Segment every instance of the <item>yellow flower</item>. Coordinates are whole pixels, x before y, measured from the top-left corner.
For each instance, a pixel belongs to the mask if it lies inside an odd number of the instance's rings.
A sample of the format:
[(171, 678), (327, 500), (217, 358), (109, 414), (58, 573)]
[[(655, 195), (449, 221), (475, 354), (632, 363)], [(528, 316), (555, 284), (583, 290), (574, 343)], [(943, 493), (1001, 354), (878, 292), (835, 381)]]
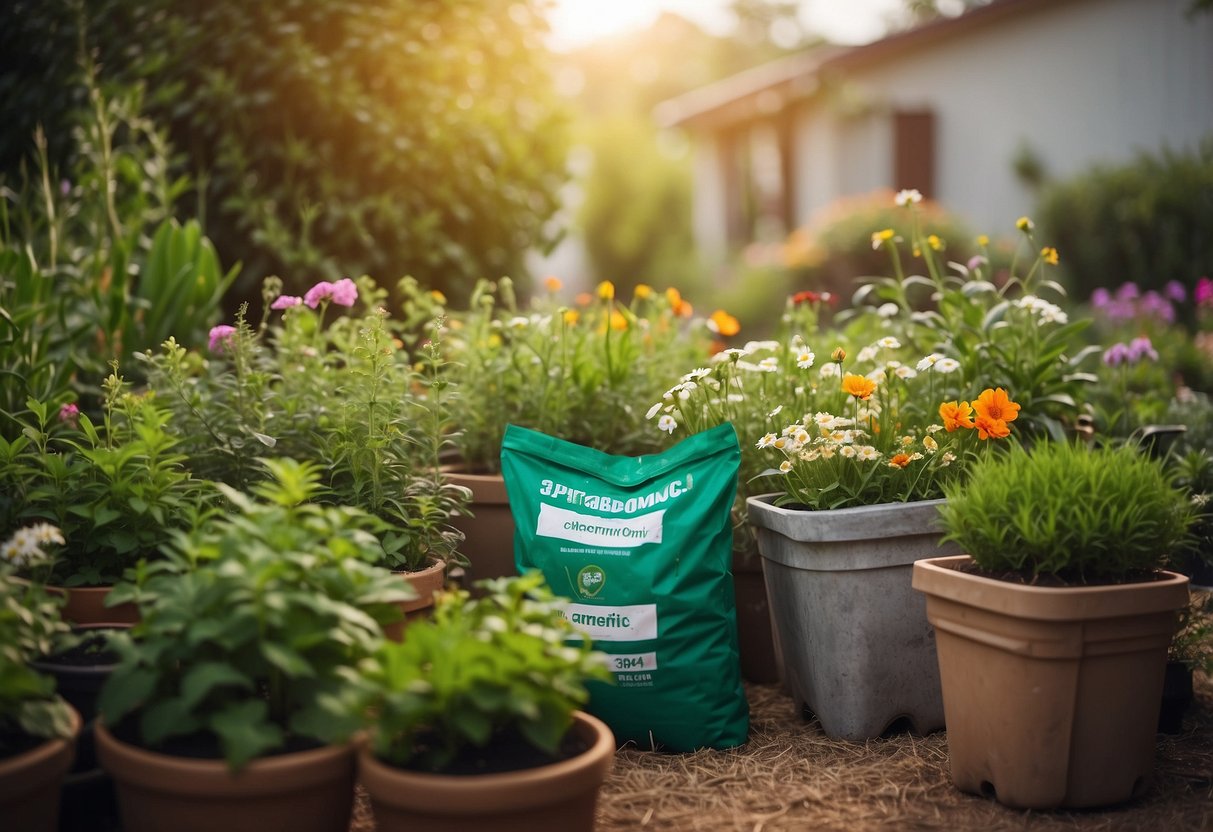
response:
[(563, 285), (559, 278), (552, 276), (545, 277), (544, 283), (546, 290), (550, 293), (556, 293), (561, 289)]
[(1058, 265), (1059, 257), (1056, 247), (1047, 246), (1041, 249), (1041, 256), (1044, 261), (1050, 265)]
[(923, 446), (932, 453), (938, 450), (938, 443), (932, 436), (928, 435), (923, 438)]
[(612, 300), (615, 296), (615, 287), (611, 281), (602, 281), (597, 288), (597, 293), (598, 297), (604, 300)]
[(666, 290), (665, 295), (673, 313), (674, 314), (681, 317), (690, 317), (693, 312), (691, 305), (683, 299), (679, 291), (675, 288), (671, 287)]
[(973, 429), (974, 425), (972, 418), (972, 408), (968, 402), (951, 401), (942, 403), (939, 408), (939, 414), (943, 422), (944, 428), (950, 433), (959, 428)]
[(627, 320), (622, 313), (612, 310), (610, 317), (610, 325), (613, 330), (619, 331), (626, 330), (628, 326)]
[(447, 299), (441, 291), (435, 289), (430, 292), (432, 299), (441, 305), (447, 305)]
[(982, 234), (976, 238), (976, 242), (978, 246), (983, 247), (987, 247), (989, 244), (989, 239), (988, 235)]
[(740, 331), (740, 326), (737, 319), (721, 309), (717, 309), (711, 316), (708, 322), (708, 327), (714, 332), (727, 337), (735, 335)]
[(1023, 232), (1029, 232), (1034, 229), (1034, 224), (1030, 218), (1026, 216), (1022, 216), (1017, 219), (1016, 224), (1017, 229)]
[(884, 243), (892, 239), (895, 233), (891, 227), (872, 233), (871, 238), (872, 248), (875, 250), (879, 249)]
[(932, 250), (939, 251), (944, 248), (942, 240), (935, 234), (928, 235), (927, 241)]
[(653, 292), (652, 288), (648, 285), (642, 283), (635, 286), (633, 295), (634, 299), (647, 299), (651, 297)]
[(566, 309), (563, 314), (563, 320), (568, 325), (574, 325), (579, 321), (580, 313), (574, 309)]
[(831, 354), (831, 360), (836, 363), (840, 363), (844, 361), (847, 355), (846, 351), (841, 347), (836, 347)]
[(865, 400), (869, 398), (876, 387), (876, 382), (863, 376), (852, 374), (846, 374), (842, 381), (842, 388), (844, 392), (856, 398)]

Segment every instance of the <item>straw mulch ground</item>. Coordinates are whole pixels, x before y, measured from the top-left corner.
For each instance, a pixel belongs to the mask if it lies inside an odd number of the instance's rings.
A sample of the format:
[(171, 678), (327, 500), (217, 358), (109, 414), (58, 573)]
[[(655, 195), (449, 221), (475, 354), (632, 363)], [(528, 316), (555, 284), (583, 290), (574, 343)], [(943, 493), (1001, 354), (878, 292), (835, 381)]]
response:
[[(1155, 784), (1147, 794), (1133, 804), (1105, 811), (1029, 813), (1005, 808), (991, 800), (959, 793), (951, 784), (946, 736), (942, 731), (926, 737), (902, 735), (860, 743), (829, 740), (815, 721), (804, 719), (778, 685), (747, 686), (752, 725), (750, 742), (737, 750), (665, 754), (626, 748), (617, 753), (614, 769), (600, 797), (598, 832), (634, 830), (721, 832), (788, 832), (804, 830), (1006, 830), (1114, 830), (1118, 832), (1178, 832), (1213, 829), (1213, 679), (1197, 676), (1197, 700), (1185, 719), (1184, 734), (1158, 737)], [(360, 792), (352, 832), (372, 832), (374, 825), (365, 797)]]

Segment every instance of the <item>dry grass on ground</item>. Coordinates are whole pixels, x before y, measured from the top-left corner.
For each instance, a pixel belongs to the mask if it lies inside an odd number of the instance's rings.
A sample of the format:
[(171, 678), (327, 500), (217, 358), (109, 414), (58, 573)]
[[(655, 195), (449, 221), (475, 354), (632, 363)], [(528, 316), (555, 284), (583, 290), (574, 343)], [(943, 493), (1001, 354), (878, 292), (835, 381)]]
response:
[[(600, 798), (598, 832), (646, 830), (657, 832), (790, 832), (804, 830), (977, 830), (995, 832), (1006, 830), (1151, 832), (1213, 829), (1213, 679), (1197, 677), (1197, 701), (1187, 715), (1183, 734), (1158, 737), (1155, 784), (1141, 800), (1111, 810), (1075, 812), (1026, 812), (1007, 809), (988, 799), (962, 794), (951, 785), (946, 737), (942, 731), (923, 738), (905, 735), (859, 743), (829, 740), (814, 721), (804, 719), (778, 685), (747, 686), (752, 722), (750, 742), (736, 750), (665, 754), (625, 748), (617, 754), (613, 771)], [(375, 827), (364, 795), (360, 793), (351, 832), (371, 832)]]

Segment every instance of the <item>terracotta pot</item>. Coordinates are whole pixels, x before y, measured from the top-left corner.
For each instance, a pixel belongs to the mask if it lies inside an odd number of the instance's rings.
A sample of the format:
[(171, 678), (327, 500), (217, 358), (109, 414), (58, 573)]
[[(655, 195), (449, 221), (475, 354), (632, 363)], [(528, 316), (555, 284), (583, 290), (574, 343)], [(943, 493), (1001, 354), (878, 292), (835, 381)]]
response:
[(535, 832), (539, 830), (559, 830), (563, 832), (589, 832), (593, 829), (598, 792), (613, 764), (615, 748), (614, 736), (604, 722), (578, 711), (572, 728), (588, 741), (589, 749), (576, 757), (537, 768), (494, 774), (472, 775), (441, 775), (408, 771), (390, 766), (376, 759), (366, 746), (358, 752), (359, 780), (370, 796), (378, 832)]
[(95, 726), (98, 756), (117, 786), (123, 832), (265, 832), (269, 830), (289, 830), (293, 832), (348, 832), (354, 795), (355, 749), (352, 743), (255, 759), (234, 775), (223, 760), (185, 758), (151, 751), (117, 740), (98, 719)]
[(72, 625), (85, 626), (111, 624), (130, 625), (139, 622), (138, 609), (135, 604), (128, 602), (107, 608), (104, 603), (104, 599), (112, 590), (113, 586), (89, 587), (60, 587), (48, 586), (47, 591), (66, 596), (67, 600), (62, 610), (62, 618)]
[(461, 550), (471, 563), (466, 570), (466, 581), (471, 582), (487, 578), (517, 576), (514, 548), (514, 522), (502, 474), (479, 474), (466, 472), (457, 465), (443, 466), (443, 471), (449, 482), (471, 489), (472, 498), (469, 508), (473, 516), (465, 514), (451, 516), (451, 525), (463, 532), (466, 538)]
[(1152, 780), (1155, 741), (1168, 648), (1177, 625), (1176, 611), (1188, 604), (1188, 578), (1166, 571), (1158, 581), (1087, 587), (1042, 587), (1001, 581), (961, 571), (971, 558), (961, 556), (922, 560), (914, 565), (914, 587), (926, 594), (928, 619), (935, 626), (954, 784), (962, 791), (993, 796), (1000, 802), (1016, 808), (1086, 808), (1118, 803), (1140, 795)]
[(774, 505), (775, 494), (751, 497), (747, 501), (750, 523), (756, 530), (772, 615), (783, 662), (783, 681), (794, 701), (813, 710), (827, 736), (855, 741), (880, 736), (892, 727), (907, 724), (922, 735), (945, 726), (933, 631), (927, 619), (924, 599), (911, 588), (912, 566), (916, 559), (958, 551), (954, 544), (941, 549), (937, 500), (884, 504), (832, 510), (799, 510)]
[(59, 818), (59, 798), (64, 778), (73, 761), (77, 737), (81, 728), (80, 716), (73, 711), (73, 733), (69, 738), (49, 740), (23, 753), (0, 760), (0, 828), (30, 832), (56, 832)]
[(405, 619), (385, 628), (384, 633), (387, 638), (396, 641), (400, 641), (408, 624), (413, 621), (428, 615), (434, 604), (434, 595), (445, 587), (445, 563), (435, 562), (424, 569), (414, 572), (392, 572), (412, 586), (417, 595), (413, 600), (400, 602), (400, 607), (405, 615)]
[(762, 684), (778, 682), (782, 677), (782, 669), (760, 557), (755, 553), (739, 553), (734, 551), (732, 568), (741, 673), (747, 681)]

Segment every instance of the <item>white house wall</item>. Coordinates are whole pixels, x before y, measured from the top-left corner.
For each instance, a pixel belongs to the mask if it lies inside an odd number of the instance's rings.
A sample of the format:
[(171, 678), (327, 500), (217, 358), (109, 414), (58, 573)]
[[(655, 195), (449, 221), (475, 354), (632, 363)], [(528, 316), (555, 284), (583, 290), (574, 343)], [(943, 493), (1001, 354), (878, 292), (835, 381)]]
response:
[[(1024, 141), (1053, 178), (1065, 178), (1097, 164), (1129, 161), (1138, 150), (1194, 148), (1202, 137), (1213, 135), (1213, 12), (1186, 18), (1190, 0), (1079, 0), (1019, 15), (850, 73), (844, 101), (872, 107), (865, 116), (847, 116), (819, 100), (799, 114), (797, 136), (797, 220), (802, 222), (837, 197), (893, 186), (892, 111), (930, 107), (936, 115), (936, 197), (947, 207), (960, 213), (977, 231), (1002, 234), (1034, 206), (1034, 194), (1015, 177), (1011, 162)], [(706, 182), (698, 171), (697, 187)]]

